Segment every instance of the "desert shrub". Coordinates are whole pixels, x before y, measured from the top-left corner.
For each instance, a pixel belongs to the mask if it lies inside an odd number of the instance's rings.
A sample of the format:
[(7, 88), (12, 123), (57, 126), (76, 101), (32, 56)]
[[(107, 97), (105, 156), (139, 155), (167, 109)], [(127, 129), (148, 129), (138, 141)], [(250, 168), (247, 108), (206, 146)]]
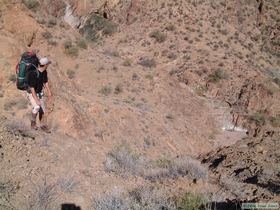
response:
[(278, 117), (272, 117), (270, 118), (270, 122), (273, 127), (280, 127), (280, 116), (276, 116)]
[(120, 190), (119, 190), (116, 189), (111, 192), (107, 192), (101, 195), (94, 199), (92, 206), (93, 209), (100, 210), (116, 210), (129, 209), (130, 206), (129, 201), (127, 195), (126, 195)]
[(60, 179), (59, 179), (58, 183), (61, 189), (64, 193), (70, 193), (74, 192), (74, 191), (77, 186), (78, 182), (76, 181), (75, 180), (73, 177), (65, 177)]
[(140, 64), (142, 66), (149, 68), (156, 67), (156, 61), (152, 58), (153, 59), (147, 58), (143, 58), (137, 63)]
[(91, 41), (95, 41), (99, 38), (100, 38), (99, 32), (101, 31), (101, 34), (109, 36), (116, 32), (117, 30), (117, 25), (109, 20), (104, 18), (101, 16), (96, 14), (92, 14), (91, 16), (86, 22), (83, 28), (80, 30), (81, 32), (86, 38), (87, 39)]
[(85, 39), (79, 39), (77, 42), (77, 46), (80, 48), (85, 49), (89, 48), (88, 47), (87, 43)]
[(265, 124), (266, 120), (265, 121), (265, 116), (266, 112), (264, 110), (260, 110), (250, 116), (249, 118), (251, 122), (255, 122), (257, 126), (260, 126)]
[(145, 177), (147, 179), (151, 181), (154, 181), (159, 180), (165, 178), (176, 178), (182, 176), (186, 176), (190, 179), (194, 180), (205, 179), (207, 178), (207, 171), (202, 166), (200, 162), (191, 158), (191, 157), (186, 156), (186, 157), (177, 158), (174, 160), (169, 160), (172, 162), (168, 162), (168, 165), (164, 165), (164, 167), (153, 167), (149, 170), (146, 170)]
[(66, 72), (69, 79), (71, 79), (75, 78), (75, 71), (71, 69), (67, 69), (67, 72)]
[(115, 89), (114, 93), (117, 94), (121, 93), (123, 90), (123, 88), (121, 84), (118, 84), (115, 88)]
[(131, 66), (131, 62), (132, 64), (131, 60), (127, 58), (128, 59), (125, 59), (122, 65), (125, 66)]
[(176, 26), (174, 24), (170, 23), (166, 26), (165, 30), (166, 29), (168, 31), (175, 31), (176, 30)]
[(30, 196), (30, 198), (28, 206), (26, 209), (45, 209), (43, 210), (50, 209), (55, 209), (54, 206), (56, 205), (55, 202), (58, 197), (57, 191), (56, 189), (57, 185), (56, 183), (52, 184), (47, 183), (46, 179), (44, 179), (43, 183), (31, 183), (34, 185), (33, 190), (34, 190), (32, 196)]
[(121, 145), (109, 153), (106, 161), (104, 164), (105, 170), (109, 172), (114, 172), (118, 174), (123, 174), (127, 172), (129, 172), (133, 174), (134, 175), (141, 175), (144, 169), (145, 168), (143, 159), (141, 159), (138, 155), (133, 153), (130, 148), (126, 145)]
[(204, 96), (207, 90), (208, 89), (204, 86), (200, 85), (195, 88), (195, 92), (197, 95), (202, 97), (203, 96)]
[(130, 192), (129, 191), (129, 196), (132, 209), (136, 209), (142, 210), (140, 209), (156, 210), (160, 210), (164, 209), (168, 210), (174, 209), (176, 208), (175, 204), (174, 199), (165, 192), (165, 190), (160, 187), (148, 186), (143, 186), (137, 188)]
[(167, 57), (168, 58), (172, 60), (175, 60), (177, 57), (178, 56), (174, 53), (172, 52), (168, 54)]
[(154, 30), (156, 31), (151, 32), (149, 36), (152, 38), (154, 38), (157, 42), (162, 43), (165, 41), (166, 41), (167, 35), (165, 33), (158, 31), (160, 30)]
[(19, 185), (10, 181), (5, 181), (1, 180), (0, 183), (0, 203), (1, 209), (14, 209), (14, 207), (11, 202), (11, 197), (15, 195), (20, 187)]
[(112, 91), (112, 87), (108, 85), (103, 87), (102, 87), (100, 91), (99, 89), (99, 93), (104, 94), (102, 95), (108, 96)]
[(54, 40), (48, 40), (48, 44), (53, 46), (57, 46), (58, 43)]
[(207, 172), (201, 165), (199, 161), (195, 160), (190, 157), (183, 157), (177, 158), (173, 160), (165, 159), (161, 159), (155, 162), (147, 160), (142, 156), (134, 153), (131, 150), (127, 145), (121, 145), (108, 154), (107, 160), (104, 164), (105, 170), (109, 172), (114, 172), (121, 175), (128, 175), (125, 173), (130, 172), (132, 175), (141, 176), (144, 178), (153, 182), (166, 178), (176, 178), (182, 176), (186, 176), (190, 179), (194, 180), (205, 179), (207, 178)]
[(269, 95), (273, 95), (275, 93), (279, 91), (279, 87), (270, 81), (267, 81), (267, 82), (263, 84), (263, 88), (266, 90)]
[(50, 18), (48, 21), (48, 27), (53, 27), (57, 25), (57, 22), (55, 18)]
[(79, 50), (77, 46), (73, 45), (72, 41), (70, 40), (68, 40), (64, 42), (64, 50), (65, 54), (73, 57), (78, 56)]
[(213, 83), (216, 83), (221, 82), (219, 81), (226, 78), (226, 75), (222, 69), (218, 69), (216, 70), (211, 74), (209, 76), (209, 81)]
[(276, 83), (280, 88), (280, 78), (277, 77), (273, 79), (274, 83)]
[(135, 81), (140, 79), (140, 77), (135, 73), (133, 73), (132, 77), (132, 81), (133, 79)]
[(46, 31), (42, 33), (43, 38), (47, 39), (51, 39), (53, 37), (51, 33), (48, 31)]
[(208, 198), (205, 195), (201, 194), (194, 194), (190, 192), (186, 192), (185, 194), (178, 198), (176, 203), (177, 205), (177, 209), (184, 210), (206, 210), (210, 209), (209, 205), (210, 206)]
[(118, 190), (120, 189), (115, 189), (110, 192), (107, 192), (101, 195), (94, 199), (92, 207), (97, 210), (121, 210), (125, 209), (138, 210), (146, 209), (144, 210), (160, 210), (164, 209), (168, 210), (169, 209), (171, 210), (176, 208), (174, 200), (169, 196), (167, 194), (164, 190), (158, 187), (148, 186), (143, 186), (135, 189), (129, 192)]
[(39, 6), (39, 2), (36, 0), (24, 0), (22, 1), (25, 6), (29, 9), (33, 11), (35, 11), (38, 7)]
[(42, 17), (37, 17), (36, 20), (39, 24), (45, 24), (46, 22), (46, 20)]

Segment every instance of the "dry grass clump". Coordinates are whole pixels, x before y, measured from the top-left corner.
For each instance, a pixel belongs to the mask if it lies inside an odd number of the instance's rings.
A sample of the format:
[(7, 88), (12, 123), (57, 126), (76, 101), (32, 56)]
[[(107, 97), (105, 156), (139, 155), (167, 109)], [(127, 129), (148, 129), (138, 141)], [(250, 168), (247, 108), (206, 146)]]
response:
[(177, 178), (181, 176), (186, 176), (190, 179), (195, 181), (201, 179), (206, 179), (207, 177), (207, 172), (202, 166), (199, 161), (195, 160), (190, 157), (185, 157), (177, 158), (174, 160), (169, 160), (164, 162), (169, 164), (166, 165), (162, 164), (158, 165), (158, 167), (153, 167), (149, 170), (147, 170), (145, 174), (145, 178), (151, 181), (156, 181), (165, 178)]
[(20, 187), (19, 186), (17, 183), (13, 183), (10, 181), (5, 181), (1, 180), (0, 183), (0, 208), (3, 209), (14, 209), (14, 207), (11, 202), (10, 200), (13, 195), (15, 195)]
[(65, 178), (61, 178), (58, 182), (59, 185), (61, 189), (64, 193), (70, 193), (74, 192), (74, 191), (77, 186), (78, 182), (72, 177), (63, 177)]
[(43, 183), (39, 184), (36, 184), (32, 183), (34, 186), (34, 191), (32, 197), (31, 195), (31, 200), (27, 201), (29, 202), (27, 208), (28, 209), (32, 210), (43, 209), (45, 210), (50, 209), (55, 209), (56, 204), (55, 201), (56, 201), (58, 197), (57, 188), (56, 190), (57, 185), (56, 183), (52, 184), (47, 183), (46, 179), (44, 179)]
[(153, 161), (149, 161), (139, 154), (133, 153), (131, 149), (126, 145), (121, 145), (108, 154), (107, 160), (105, 161), (104, 166), (106, 171), (116, 173), (120, 175), (128, 175), (127, 172), (135, 176), (140, 176), (147, 180), (154, 182), (164, 179), (168, 178), (172, 178), (172, 179), (180, 177), (185, 176), (194, 181), (201, 179), (207, 179), (207, 172), (202, 166), (199, 161), (195, 160), (190, 157), (182, 157), (171, 160), (166, 159), (164, 160)]
[(188, 210), (211, 210), (211, 204), (208, 197), (203, 194), (195, 194), (190, 192), (186, 192), (186, 193), (178, 198), (177, 199), (176, 203), (177, 209)]
[(107, 159), (104, 164), (105, 170), (109, 172), (115, 172), (115, 173), (124, 175), (128, 172), (134, 175), (142, 175), (145, 168), (145, 161), (138, 155), (133, 153), (130, 148), (126, 145), (121, 145), (109, 153)]
[(93, 200), (92, 208), (98, 210), (120, 210), (124, 209), (137, 210), (175, 210), (181, 209), (182, 210), (211, 210), (211, 203), (209, 197), (203, 194), (187, 192), (182, 195), (177, 197), (170, 195), (170, 193), (160, 185), (154, 186), (141, 186), (129, 192), (121, 190), (117, 188), (113, 189), (113, 190), (100, 195)]
[(105, 193), (101, 195), (94, 199), (92, 207), (97, 210), (115, 210), (117, 209), (121, 210), (123, 209), (140, 210), (144, 209), (149, 210), (159, 210), (164, 209), (169, 210), (176, 209), (175, 202), (171, 197), (167, 195), (167, 193), (162, 189), (151, 186), (146, 186), (144, 187), (140, 187), (130, 192), (122, 191), (118, 189), (114, 189), (113, 191)]

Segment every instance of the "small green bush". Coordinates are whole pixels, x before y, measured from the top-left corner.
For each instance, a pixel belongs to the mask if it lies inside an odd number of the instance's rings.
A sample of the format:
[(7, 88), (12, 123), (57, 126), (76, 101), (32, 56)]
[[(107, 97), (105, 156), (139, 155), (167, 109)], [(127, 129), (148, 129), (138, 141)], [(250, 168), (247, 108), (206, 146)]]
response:
[(279, 116), (277, 117), (272, 117), (270, 118), (270, 122), (273, 127), (280, 127), (280, 117)]
[(114, 93), (117, 94), (121, 93), (123, 90), (123, 88), (121, 84), (118, 84), (115, 88), (115, 89)]
[(140, 64), (142, 66), (149, 68), (156, 67), (156, 63), (154, 59), (144, 58), (143, 58), (137, 63)]
[(73, 57), (78, 56), (79, 50), (77, 46), (73, 45), (71, 40), (68, 40), (64, 42), (64, 48), (65, 54)]
[(107, 19), (106, 19), (99, 15), (95, 14), (94, 14), (86, 21), (85, 25), (80, 31), (86, 38), (87, 39), (91, 41), (97, 41), (100, 37), (100, 33), (99, 33), (100, 31), (102, 35), (109, 36), (116, 32), (117, 30), (117, 24), (114, 23)]
[(53, 37), (51, 33), (48, 31), (42, 33), (43, 38), (47, 39), (51, 39)]
[(274, 83), (276, 83), (280, 88), (280, 78), (277, 77), (273, 79)]
[(127, 58), (128, 59), (125, 59), (122, 65), (125, 66), (131, 66), (131, 60)]
[(85, 39), (79, 39), (77, 42), (77, 46), (80, 48), (85, 49), (89, 48), (88, 47), (87, 43)]
[(106, 86), (105, 86), (98, 92), (106, 96), (108, 96), (112, 91), (112, 87), (108, 85)]
[(265, 118), (265, 112), (264, 110), (260, 110), (250, 116), (249, 119), (253, 122), (255, 122), (257, 126), (259, 126), (264, 125), (266, 121)]
[(215, 73), (210, 74), (209, 77), (209, 81), (213, 83), (216, 83), (221, 82), (219, 81), (226, 78), (226, 76), (223, 70), (222, 69), (218, 69), (213, 72)]
[(48, 23), (48, 27), (53, 27), (57, 25), (57, 22), (55, 18), (50, 18), (52, 19), (49, 19)]
[(150, 37), (155, 39), (158, 43), (164, 43), (162, 42), (166, 41), (167, 35), (164, 33), (157, 30), (155, 31), (154, 31), (150, 33)]
[(202, 194), (194, 194), (190, 192), (187, 192), (182, 196), (178, 198), (176, 203), (177, 205), (177, 209), (184, 210), (205, 210), (209, 209), (209, 202), (206, 196)]
[(168, 31), (175, 31), (176, 30), (176, 26), (174, 24), (170, 23), (166, 26), (165, 30), (166, 29)]
[(68, 69), (66, 73), (67, 73), (68, 78), (71, 79), (75, 78), (75, 71), (74, 71), (70, 69)]
[(38, 7), (40, 5), (38, 1), (36, 0), (24, 0), (22, 1), (25, 6), (29, 9), (33, 11), (35, 11)]

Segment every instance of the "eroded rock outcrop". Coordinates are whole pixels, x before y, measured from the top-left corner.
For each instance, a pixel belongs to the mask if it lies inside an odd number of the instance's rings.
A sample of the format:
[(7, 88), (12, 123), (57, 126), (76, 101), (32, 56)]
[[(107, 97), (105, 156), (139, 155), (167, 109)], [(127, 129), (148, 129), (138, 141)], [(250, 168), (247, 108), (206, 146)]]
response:
[(224, 190), (220, 191), (221, 195), (233, 200), (235, 199), (241, 201), (279, 201), (280, 187), (280, 172), (279, 168), (280, 160), (280, 147), (279, 142), (280, 133), (269, 133), (259, 138), (250, 138), (244, 139), (229, 147), (223, 148), (208, 154), (203, 158), (202, 162), (208, 165), (211, 171), (217, 179), (219, 184), (221, 185)]

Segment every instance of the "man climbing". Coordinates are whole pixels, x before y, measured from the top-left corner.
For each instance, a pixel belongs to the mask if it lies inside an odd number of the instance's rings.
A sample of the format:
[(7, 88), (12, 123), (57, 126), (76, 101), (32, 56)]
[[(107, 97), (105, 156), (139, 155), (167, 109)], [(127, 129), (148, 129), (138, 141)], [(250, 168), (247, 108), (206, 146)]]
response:
[(37, 69), (37, 71), (32, 71), (28, 76), (28, 82), (27, 97), (30, 102), (32, 106), (32, 108), (31, 128), (32, 128), (36, 130), (39, 128), (36, 126), (36, 120), (38, 113), (39, 115), (40, 127), (44, 132), (50, 133), (49, 129), (44, 121), (44, 115), (46, 111), (44, 97), (44, 93), (43, 91), (44, 87), (47, 91), (48, 95), (48, 97), (52, 98), (52, 93), (49, 86), (48, 81), (47, 69), (50, 63), (51, 63), (47, 57), (42, 57), (39, 61), (39, 65)]

